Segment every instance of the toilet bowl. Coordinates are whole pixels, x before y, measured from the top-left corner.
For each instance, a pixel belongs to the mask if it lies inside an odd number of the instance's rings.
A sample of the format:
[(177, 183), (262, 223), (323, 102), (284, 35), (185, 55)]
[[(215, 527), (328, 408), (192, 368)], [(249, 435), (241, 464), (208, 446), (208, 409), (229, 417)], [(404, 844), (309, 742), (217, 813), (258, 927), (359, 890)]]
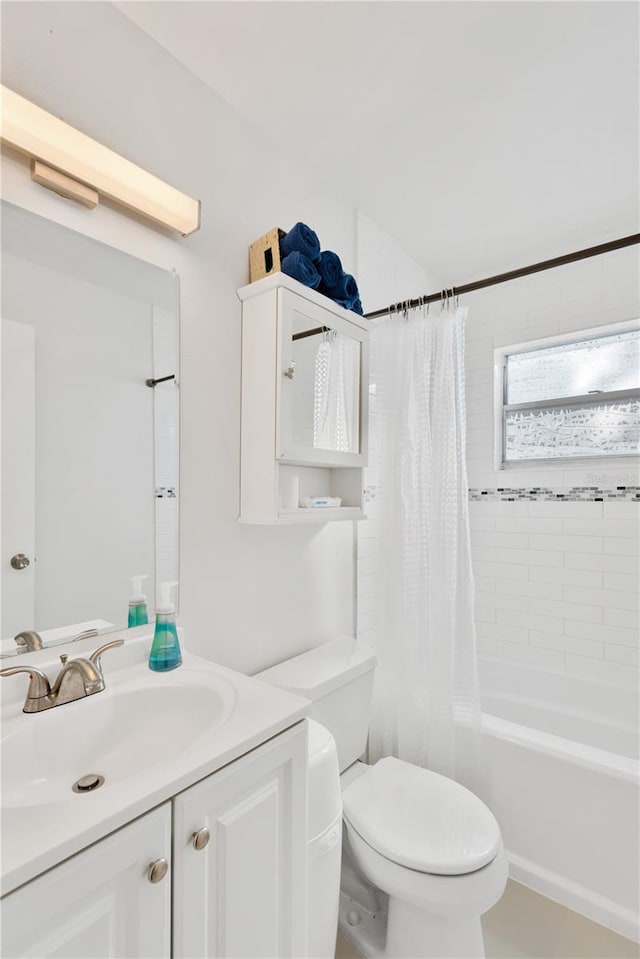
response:
[(375, 656), (352, 639), (340, 639), (276, 665), (256, 677), (311, 699), (311, 717), (328, 728), (335, 739), (338, 752), (343, 809), (343, 844), (339, 922), (341, 930), (366, 959), (482, 959), (484, 955), (480, 917), (499, 900), (505, 888), (508, 870), (499, 827), (490, 810), (476, 795), (449, 778), (389, 756), (370, 766), (358, 761), (366, 746)]
[(344, 858), (372, 888), (385, 894), (386, 901), (376, 900), (375, 893), (366, 897), (342, 895), (340, 926), (364, 956), (419, 959), (453, 957), (480, 957), (484, 955), (480, 917), (500, 899), (505, 887), (508, 870), (499, 828), (488, 808), (472, 793), (448, 778), (392, 758), (382, 759), (372, 768), (359, 763), (356, 775), (347, 770), (347, 785), (343, 788)]

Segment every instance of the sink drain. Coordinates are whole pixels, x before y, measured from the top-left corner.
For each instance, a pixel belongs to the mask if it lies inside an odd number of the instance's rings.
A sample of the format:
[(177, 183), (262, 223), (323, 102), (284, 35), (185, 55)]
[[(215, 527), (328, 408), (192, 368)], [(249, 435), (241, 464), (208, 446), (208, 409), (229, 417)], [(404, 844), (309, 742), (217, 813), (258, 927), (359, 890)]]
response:
[(84, 793), (93, 791), (101, 787), (105, 781), (105, 777), (98, 774), (88, 774), (78, 779), (73, 785), (72, 790), (76, 793)]

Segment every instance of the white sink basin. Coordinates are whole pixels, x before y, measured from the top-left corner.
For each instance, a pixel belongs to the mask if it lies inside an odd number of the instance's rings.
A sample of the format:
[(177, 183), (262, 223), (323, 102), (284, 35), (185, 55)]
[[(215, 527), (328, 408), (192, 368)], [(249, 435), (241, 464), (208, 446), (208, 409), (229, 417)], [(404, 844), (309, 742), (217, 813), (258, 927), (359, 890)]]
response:
[[(154, 673), (146, 666), (151, 636), (126, 637), (125, 645), (105, 657), (105, 691), (33, 715), (21, 712), (27, 677), (7, 677), (0, 681), (3, 698), (0, 744), (2, 799), (0, 810), (2, 831), (1, 894), (6, 893), (226, 765), (303, 718), (310, 706), (305, 700), (187, 653), (181, 667), (168, 673)], [(52, 680), (61, 666), (51, 651), (30, 654), (29, 663), (44, 669)], [(104, 783), (90, 791), (79, 793), (71, 789), (78, 779), (93, 774), (104, 777)], [(72, 656), (88, 654), (96, 643), (87, 640)]]
[(2, 806), (6, 808), (40, 805), (50, 806), (62, 802), (86, 803), (90, 793), (80, 794), (72, 792), (72, 786), (80, 777), (93, 773), (104, 777), (106, 787), (129, 778), (143, 776), (158, 763), (168, 764), (200, 738), (210, 736), (232, 713), (237, 697), (231, 682), (221, 677), (204, 684), (194, 682), (192, 673), (181, 679), (177, 671), (169, 676), (158, 677), (151, 673), (134, 682), (110, 686), (103, 692), (35, 715), (21, 716), (3, 729), (1, 770), (3, 787)]

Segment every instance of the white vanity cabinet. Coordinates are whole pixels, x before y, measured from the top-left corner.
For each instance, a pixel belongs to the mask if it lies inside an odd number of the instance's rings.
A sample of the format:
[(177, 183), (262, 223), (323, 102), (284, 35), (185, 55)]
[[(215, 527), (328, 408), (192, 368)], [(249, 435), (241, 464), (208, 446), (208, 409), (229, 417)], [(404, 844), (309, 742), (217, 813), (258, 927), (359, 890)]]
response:
[[(171, 803), (165, 804), (98, 842), (3, 898), (2, 905), (1, 954), (6, 959), (118, 959), (124, 957), (158, 959), (170, 956), (171, 926), (171, 878), (169, 870), (160, 881), (150, 882), (148, 868), (159, 860), (171, 861)], [(158, 865), (156, 871), (159, 876), (163, 869)]]
[[(306, 955), (306, 723), (300, 722), (181, 792), (168, 801), (5, 896), (1, 905), (1, 955), (6, 959), (159, 959), (195, 957), (202, 959), (292, 959)], [(203, 829), (208, 829), (210, 838), (203, 844)]]
[[(305, 807), (299, 800), (305, 795), (306, 739), (300, 727), (295, 727), (179, 795), (174, 802), (174, 907), (173, 954), (176, 959), (254, 959), (295, 959), (306, 954), (306, 830)], [(208, 830), (209, 842), (202, 830)]]
[[(275, 524), (309, 523), (365, 518), (362, 509), (362, 472), (367, 460), (368, 398), (368, 321), (279, 272), (238, 290), (242, 305), (242, 363), (240, 521), (244, 523)], [(341, 507), (301, 508), (304, 498), (340, 497)]]

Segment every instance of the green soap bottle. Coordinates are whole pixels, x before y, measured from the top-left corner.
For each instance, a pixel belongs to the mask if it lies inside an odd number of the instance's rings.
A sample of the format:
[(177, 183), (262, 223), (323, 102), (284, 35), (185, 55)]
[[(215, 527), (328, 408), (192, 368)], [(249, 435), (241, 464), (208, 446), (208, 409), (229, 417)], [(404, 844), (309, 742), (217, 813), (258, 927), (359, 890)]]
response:
[(168, 671), (179, 667), (182, 663), (182, 659), (175, 619), (175, 606), (171, 598), (171, 591), (173, 587), (178, 586), (177, 582), (166, 582), (160, 584), (160, 600), (156, 612), (155, 630), (148, 663), (150, 669), (157, 671)]
[(148, 578), (148, 574), (140, 574), (130, 578), (132, 586), (132, 592), (129, 600), (128, 615), (128, 628), (148, 624), (148, 616), (146, 598), (142, 591), (142, 581)]

